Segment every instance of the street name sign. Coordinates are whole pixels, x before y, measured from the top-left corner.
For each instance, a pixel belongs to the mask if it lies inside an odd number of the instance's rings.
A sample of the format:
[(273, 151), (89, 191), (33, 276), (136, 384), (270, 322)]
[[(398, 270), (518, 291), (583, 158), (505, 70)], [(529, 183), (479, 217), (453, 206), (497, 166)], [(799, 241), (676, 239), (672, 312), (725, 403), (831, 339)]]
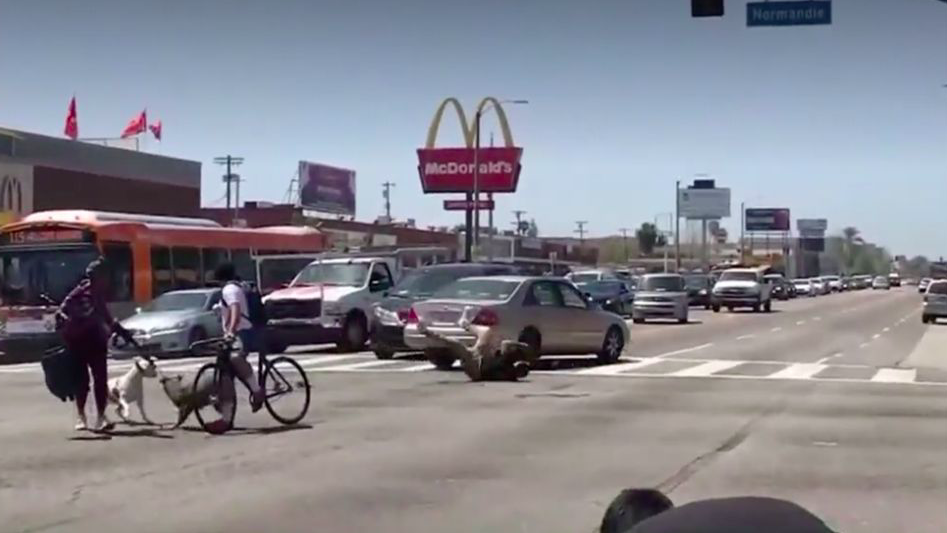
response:
[(747, 27), (788, 26), (815, 25), (830, 25), (832, 21), (832, 15), (831, 2), (827, 0), (806, 0), (796, 1), (751, 2), (747, 4)]

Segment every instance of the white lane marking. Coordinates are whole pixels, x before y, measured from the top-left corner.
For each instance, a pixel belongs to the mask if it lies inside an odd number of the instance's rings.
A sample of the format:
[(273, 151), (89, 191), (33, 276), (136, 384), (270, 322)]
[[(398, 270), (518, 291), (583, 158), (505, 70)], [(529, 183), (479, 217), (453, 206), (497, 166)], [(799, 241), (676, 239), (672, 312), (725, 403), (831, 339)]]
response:
[(297, 358), (296, 360), (302, 367), (311, 367), (323, 363), (331, 363), (344, 360), (358, 358), (358, 354), (342, 354), (340, 355), (328, 355), (308, 357), (303, 359)]
[(828, 366), (820, 363), (796, 363), (766, 377), (773, 379), (808, 379), (825, 369)]
[(784, 328), (780, 327), (775, 327), (770, 330), (770, 331), (774, 333), (777, 332), (781, 331)]
[(398, 370), (404, 372), (418, 372), (432, 370), (436, 368), (433, 364), (429, 363), (422, 363), (416, 365), (405, 367)]
[(822, 318), (819, 316), (815, 316), (814, 318), (813, 316), (813, 321), (821, 321)]
[(679, 377), (692, 377), (709, 376), (716, 373), (742, 364), (742, 361), (718, 360), (714, 360), (692, 367), (687, 368), (670, 374), (670, 376)]
[(870, 379), (874, 382), (897, 383), (913, 383), (916, 381), (917, 369), (904, 369), (882, 368)]
[(890, 330), (890, 328), (888, 327), (884, 327), (886, 328), (883, 328), (882, 332), (889, 332)]
[(364, 369), (390, 365), (399, 363), (398, 361), (390, 360), (376, 360), (374, 361), (366, 361), (364, 362), (322, 367), (317, 370), (322, 371), (327, 371), (331, 372), (336, 371), (354, 371)]
[(822, 358), (815, 363), (817, 364), (821, 364), (825, 363), (834, 358), (840, 357), (844, 354), (842, 352), (838, 352), (831, 355)]
[(713, 342), (700, 345), (696, 346), (679, 350), (668, 352), (654, 356), (654, 358), (661, 358), (697, 351), (713, 346)]
[(864, 342), (859, 345), (860, 350), (861, 349), (866, 348), (869, 344), (869, 342)]
[(801, 321), (797, 321), (796, 324), (798, 326), (804, 325), (806, 321), (804, 320), (799, 320)]
[(659, 357), (652, 357), (633, 362), (596, 367), (580, 370), (574, 373), (581, 375), (614, 375), (629, 371), (632, 371), (658, 363), (662, 361)]
[(877, 333), (872, 336), (873, 341), (874, 340), (877, 339), (882, 335), (879, 333)]
[(747, 334), (743, 335), (736, 337), (736, 340), (742, 340), (751, 339), (755, 337), (755, 334)]

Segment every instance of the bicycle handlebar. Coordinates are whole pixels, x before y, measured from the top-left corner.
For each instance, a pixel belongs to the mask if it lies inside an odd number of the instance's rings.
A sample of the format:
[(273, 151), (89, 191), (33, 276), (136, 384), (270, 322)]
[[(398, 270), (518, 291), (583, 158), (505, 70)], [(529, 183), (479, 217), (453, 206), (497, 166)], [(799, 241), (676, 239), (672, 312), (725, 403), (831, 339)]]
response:
[(229, 349), (233, 347), (235, 341), (231, 338), (221, 337), (216, 337), (194, 342), (188, 348), (193, 351), (199, 350), (203, 348), (212, 346), (217, 350)]

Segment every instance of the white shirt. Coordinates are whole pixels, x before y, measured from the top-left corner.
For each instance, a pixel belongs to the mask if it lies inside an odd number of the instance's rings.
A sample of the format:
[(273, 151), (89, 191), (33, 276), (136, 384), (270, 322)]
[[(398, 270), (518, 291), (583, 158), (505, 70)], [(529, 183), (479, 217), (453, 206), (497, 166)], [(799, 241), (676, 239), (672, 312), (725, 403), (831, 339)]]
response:
[(248, 304), (245, 293), (239, 284), (230, 282), (226, 284), (222, 290), (222, 299), (223, 303), (221, 315), (222, 323), (225, 331), (230, 319), (230, 312), (234, 310), (234, 304), (239, 306), (241, 316), (238, 322), (236, 330), (239, 331), (251, 329), (252, 325), (247, 317), (248, 309)]

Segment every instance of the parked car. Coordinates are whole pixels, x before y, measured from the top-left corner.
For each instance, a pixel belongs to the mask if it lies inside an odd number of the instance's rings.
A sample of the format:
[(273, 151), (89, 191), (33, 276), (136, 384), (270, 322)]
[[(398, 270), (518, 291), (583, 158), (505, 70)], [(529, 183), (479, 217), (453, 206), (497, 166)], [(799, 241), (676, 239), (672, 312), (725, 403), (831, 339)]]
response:
[(771, 292), (772, 298), (785, 301), (791, 297), (790, 291), (795, 292), (793, 285), (784, 278), (782, 274), (768, 274), (763, 277), (771, 286)]
[(732, 268), (724, 271), (715, 285), (712, 294), (712, 308), (714, 312), (719, 312), (722, 306), (731, 311), (738, 307), (751, 307), (755, 313), (762, 309), (769, 313), (772, 308), (772, 287), (764, 278), (760, 270), (748, 268)]
[(630, 283), (622, 280), (602, 280), (575, 284), (589, 299), (603, 309), (623, 316), (630, 315), (635, 292)]
[(816, 295), (823, 295), (828, 294), (830, 291), (828, 284), (821, 278), (818, 277), (814, 278), (810, 278), (813, 285), (814, 291)]
[(628, 327), (622, 318), (589, 302), (573, 284), (563, 278), (511, 276), (465, 278), (454, 282), (435, 292), (431, 299), (413, 304), (407, 317), (404, 335), (405, 344), (412, 349), (422, 350), (426, 356), (437, 368), (448, 369), (453, 365), (455, 358), (435, 341), (417, 331), (417, 323), (423, 320), (430, 330), (473, 347), (476, 339), (457, 323), (468, 306), (474, 317), (472, 323), (496, 329), (501, 338), (518, 340), (527, 344), (536, 355), (596, 353), (600, 362), (609, 363), (617, 361), (630, 337)]
[(841, 278), (836, 275), (828, 275), (826, 276), (822, 276), (821, 279), (828, 287), (828, 293), (835, 292), (841, 292)]
[(932, 279), (928, 277), (926, 277), (921, 279), (918, 285), (918, 292), (921, 293), (925, 293), (927, 289), (932, 281)]
[(885, 276), (878, 276), (873, 279), (872, 285), (872, 289), (877, 289), (890, 290), (890, 284), (888, 278)]
[(705, 274), (686, 274), (684, 277), (690, 305), (695, 305), (702, 306), (706, 309), (710, 309), (711, 305), (711, 294), (713, 286), (713, 281), (709, 275)]
[(606, 269), (593, 269), (589, 270), (583, 270), (571, 272), (564, 277), (576, 284), (588, 282), (615, 279), (619, 279), (614, 271)]
[(436, 291), (453, 282), (466, 277), (483, 276), (514, 275), (518, 274), (518, 269), (510, 265), (490, 263), (447, 263), (416, 268), (405, 273), (403, 277), (373, 308), (370, 326), (370, 347), (378, 359), (391, 359), (397, 352), (412, 351), (404, 342), (404, 326), (411, 307), (414, 303), (431, 297)]
[[(159, 296), (143, 307), (136, 310), (135, 314), (121, 321), (121, 325), (130, 332), (146, 354), (162, 357), (169, 357), (189, 354), (191, 345), (195, 342), (222, 335), (222, 329), (219, 316), (214, 306), (220, 302), (221, 292), (219, 288), (181, 290), (168, 292)], [(130, 357), (139, 353), (137, 349), (126, 343), (118, 336), (114, 336), (110, 339), (109, 348), (110, 355), (115, 358)]]
[(680, 323), (688, 323), (689, 301), (684, 278), (679, 274), (648, 274), (642, 277), (634, 299), (632, 315), (634, 323), (641, 323), (650, 318), (666, 318), (675, 319)]
[(901, 278), (899, 273), (895, 272), (891, 272), (888, 276), (889, 284), (892, 287), (901, 287)]
[(799, 279), (794, 279), (792, 283), (794, 287), (797, 294), (803, 296), (812, 297), (816, 296), (816, 290), (813, 283), (811, 279), (803, 278), (797, 278)]
[(936, 280), (929, 284), (924, 296), (924, 304), (922, 315), (922, 323), (936, 323), (938, 318), (947, 318), (947, 280)]

